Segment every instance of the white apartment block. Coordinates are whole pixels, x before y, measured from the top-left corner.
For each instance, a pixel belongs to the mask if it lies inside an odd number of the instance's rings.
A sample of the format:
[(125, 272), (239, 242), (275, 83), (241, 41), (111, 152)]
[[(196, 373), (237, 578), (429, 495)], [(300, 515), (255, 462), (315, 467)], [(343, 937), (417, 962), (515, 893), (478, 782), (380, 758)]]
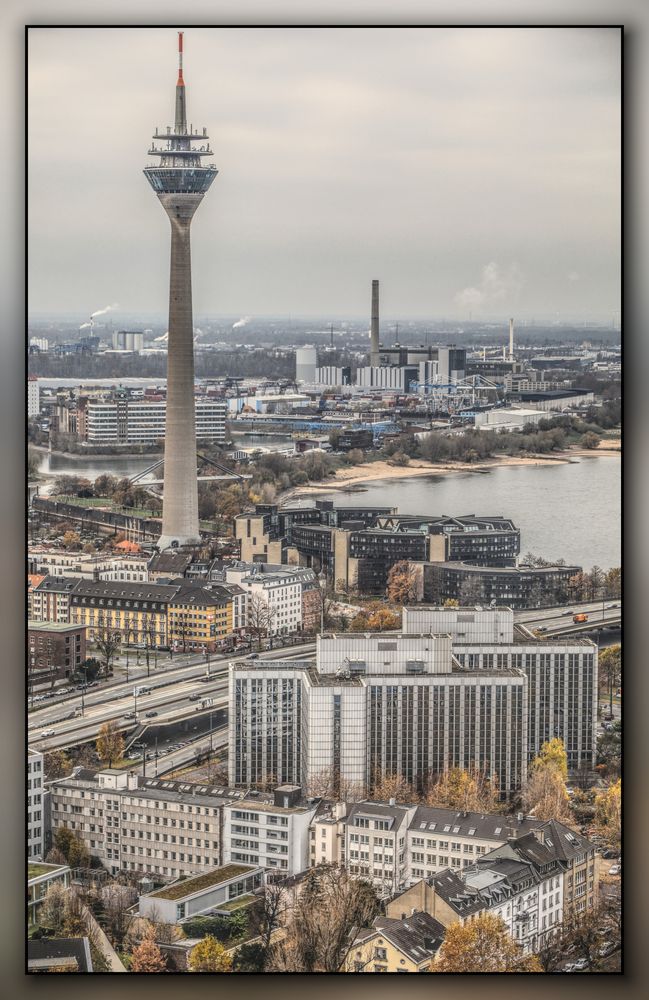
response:
[[(153, 444), (165, 438), (166, 400), (119, 399), (89, 400), (86, 407), (86, 438), (89, 443)], [(225, 425), (227, 413), (227, 404), (225, 400), (213, 400), (195, 399), (196, 439), (224, 442), (226, 437)]]
[(27, 759), (27, 858), (34, 860), (42, 860), (44, 855), (45, 828), (44, 797), (44, 775), (43, 754), (29, 747)]
[(598, 681), (598, 650), (596, 644), (584, 638), (566, 639), (532, 639), (528, 633), (514, 627), (513, 610), (505, 609), (412, 607), (403, 609), (403, 627), (406, 632), (414, 631), (417, 626), (448, 631), (452, 638), (453, 655), (463, 668), (473, 671), (512, 669), (523, 671), (527, 678), (527, 724), (528, 760), (537, 754), (543, 742), (555, 737), (563, 739), (567, 752), (569, 769), (576, 770), (582, 763), (592, 768), (595, 764)]
[(29, 559), (35, 568), (35, 572), (58, 577), (72, 577), (84, 579), (141, 582), (148, 582), (148, 557), (113, 555), (115, 556), (99, 556), (83, 553), (72, 553), (55, 550), (42, 551), (30, 550)]
[(407, 842), (406, 838), (408, 826), (415, 811), (415, 806), (396, 805), (392, 799), (390, 804), (363, 802), (352, 805), (345, 821), (345, 866), (350, 873), (368, 879), (377, 889), (380, 895), (389, 897), (405, 887), (408, 877)]
[(407, 833), (407, 840), (410, 882), (425, 879), (449, 867), (459, 872), (473, 865), (482, 856), (505, 843), (509, 837), (521, 836), (541, 826), (542, 821), (519, 814), (508, 816), (470, 812), (420, 805), (416, 810)]
[(302, 593), (304, 583), (316, 579), (312, 570), (256, 563), (236, 563), (231, 567), (227, 567), (224, 574), (226, 584), (236, 583), (247, 594), (248, 608), (253, 597), (260, 599), (274, 612), (268, 631), (269, 636), (290, 634), (302, 629)]
[(295, 875), (308, 866), (309, 825), (317, 807), (317, 801), (303, 802), (299, 788), (277, 788), (274, 793), (264, 793), (157, 778), (143, 778), (125, 770), (109, 769), (96, 773), (77, 767), (70, 776), (51, 784), (51, 823), (53, 832), (65, 825), (82, 838), (91, 854), (113, 874), (123, 870), (154, 874), (164, 880), (205, 873), (225, 863), (236, 862), (280, 870)]
[(298, 785), (277, 786), (270, 801), (256, 800), (249, 795), (244, 802), (229, 803), (223, 807), (223, 862), (241, 863), (277, 870), (289, 875), (297, 874), (309, 868), (309, 828), (317, 808), (317, 802), (305, 803), (301, 800), (301, 790)]
[(30, 593), (32, 618), (37, 621), (48, 621), (58, 623), (69, 623), (69, 611), (70, 593), (77, 582), (77, 578), (57, 577), (47, 575)]
[(28, 376), (27, 389), (27, 417), (30, 419), (37, 417), (40, 411), (40, 389), (37, 376)]
[(449, 636), (389, 634), (319, 635), (316, 661), (243, 661), (231, 663), (229, 698), (230, 712), (229, 783), (256, 785), (271, 780), (300, 784), (310, 793), (342, 798), (348, 789), (364, 794), (386, 774), (399, 775), (417, 787), (423, 786), (429, 776), (453, 767), (486, 769), (497, 776), (503, 795), (520, 788), (525, 779), (527, 756), (527, 721), (526, 680), (520, 669), (473, 671), (461, 668), (452, 656)]
[(206, 872), (220, 865), (221, 859), (221, 808), (225, 799), (215, 789), (160, 779), (142, 779), (123, 770), (109, 769), (96, 773), (77, 768), (69, 777), (51, 784), (50, 798), (52, 831), (66, 825), (83, 839), (91, 855), (96, 858), (113, 874), (122, 871), (136, 871), (171, 878)]

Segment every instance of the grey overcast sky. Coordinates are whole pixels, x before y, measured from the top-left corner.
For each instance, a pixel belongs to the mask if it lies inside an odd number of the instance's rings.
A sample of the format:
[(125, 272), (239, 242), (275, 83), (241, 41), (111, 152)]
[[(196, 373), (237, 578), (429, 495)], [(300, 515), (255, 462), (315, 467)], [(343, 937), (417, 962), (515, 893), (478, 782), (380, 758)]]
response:
[[(382, 311), (385, 316), (468, 319), (515, 317), (612, 320), (620, 309), (620, 34), (617, 29), (459, 28), (185, 28), (185, 75), (190, 122), (208, 129), (219, 174), (193, 221), (194, 314), (367, 316), (372, 278), (381, 278)], [(166, 314), (168, 292), (169, 222), (142, 172), (152, 131), (172, 122), (176, 67), (176, 31), (171, 28), (39, 28), (28, 31), (28, 284), (30, 314), (87, 314), (113, 303), (126, 313)]]

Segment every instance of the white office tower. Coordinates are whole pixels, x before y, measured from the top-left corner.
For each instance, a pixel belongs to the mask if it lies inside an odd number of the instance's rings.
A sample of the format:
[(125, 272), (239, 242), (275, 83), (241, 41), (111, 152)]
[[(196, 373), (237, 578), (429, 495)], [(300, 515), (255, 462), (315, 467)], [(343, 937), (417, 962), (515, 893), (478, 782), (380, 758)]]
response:
[(315, 348), (309, 347), (295, 350), (296, 372), (295, 377), (297, 382), (304, 382), (310, 384), (314, 383), (316, 379), (317, 357), (317, 352)]
[(525, 780), (527, 756), (527, 703), (526, 680), (520, 669), (470, 671), (461, 668), (453, 656), (449, 634), (372, 634), (318, 635), (316, 661), (236, 661), (230, 664), (229, 783), (252, 786), (274, 782), (301, 784), (308, 794), (338, 796), (368, 793), (384, 775), (399, 775), (419, 789), (450, 767), (479, 768), (496, 775), (503, 795), (516, 791)]
[(403, 609), (403, 632), (443, 631), (451, 634), (454, 657), (462, 667), (479, 672), (493, 668), (523, 670), (527, 680), (527, 723), (528, 761), (538, 753), (543, 743), (557, 736), (564, 741), (570, 771), (575, 772), (581, 767), (591, 768), (595, 766), (598, 677), (598, 650), (596, 644), (586, 638), (539, 638), (524, 627), (514, 625), (514, 612), (508, 608), (483, 608), (477, 607), (451, 608), (419, 605)]

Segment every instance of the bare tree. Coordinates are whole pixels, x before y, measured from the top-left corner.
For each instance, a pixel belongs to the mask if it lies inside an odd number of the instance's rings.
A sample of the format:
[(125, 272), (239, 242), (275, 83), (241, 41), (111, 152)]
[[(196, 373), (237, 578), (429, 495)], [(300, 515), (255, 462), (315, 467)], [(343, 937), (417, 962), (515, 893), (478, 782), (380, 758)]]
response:
[(270, 605), (260, 594), (251, 594), (248, 600), (246, 618), (247, 628), (257, 640), (259, 649), (261, 649), (261, 644), (262, 638), (271, 632), (277, 616), (277, 609), (274, 605)]
[(357, 930), (369, 924), (380, 908), (374, 888), (367, 881), (352, 878), (344, 869), (334, 865), (317, 867), (308, 873), (282, 940), (274, 947), (269, 965), (275, 971), (316, 972), (338, 972), (352, 947)]
[(107, 624), (102, 615), (98, 620), (98, 624), (94, 632), (94, 639), (96, 647), (101, 656), (101, 660), (104, 671), (104, 675), (108, 677), (111, 666), (115, 656), (121, 644), (121, 636), (119, 631), (111, 628)]
[(257, 902), (251, 908), (249, 916), (249, 924), (254, 933), (259, 937), (262, 950), (262, 968), (258, 971), (264, 971), (270, 952), (273, 934), (285, 919), (287, 911), (287, 893), (280, 883), (267, 883)]

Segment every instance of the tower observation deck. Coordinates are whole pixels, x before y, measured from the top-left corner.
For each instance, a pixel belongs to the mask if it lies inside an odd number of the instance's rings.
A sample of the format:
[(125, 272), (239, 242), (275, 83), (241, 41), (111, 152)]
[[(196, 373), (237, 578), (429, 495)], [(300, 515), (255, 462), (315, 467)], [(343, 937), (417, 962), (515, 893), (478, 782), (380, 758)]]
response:
[(171, 253), (168, 334), (167, 379), (162, 532), (158, 544), (159, 549), (194, 545), (200, 542), (197, 489), (192, 294), (191, 279), (190, 228), (194, 213), (218, 172), (213, 165), (203, 166), (203, 158), (212, 156), (206, 129), (196, 130), (187, 124), (186, 91), (183, 75), (183, 32), (178, 35), (178, 77), (176, 85), (174, 124), (161, 133), (157, 128), (148, 155), (160, 157), (159, 165), (145, 168), (144, 173), (168, 215), (171, 226)]

